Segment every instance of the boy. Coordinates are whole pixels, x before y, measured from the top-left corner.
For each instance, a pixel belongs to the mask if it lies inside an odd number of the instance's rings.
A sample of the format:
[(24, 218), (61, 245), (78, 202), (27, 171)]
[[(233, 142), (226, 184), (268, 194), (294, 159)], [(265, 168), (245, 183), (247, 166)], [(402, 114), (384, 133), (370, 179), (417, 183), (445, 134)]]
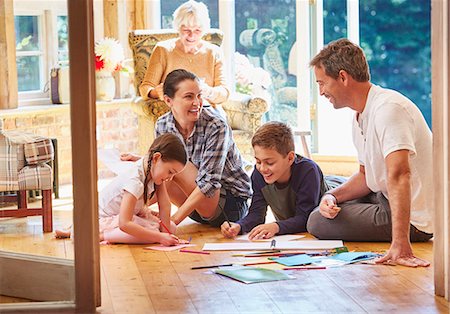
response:
[[(282, 122), (268, 122), (260, 127), (255, 133), (252, 140), (256, 163), (255, 169), (251, 177), (253, 193), (248, 215), (234, 223), (224, 222), (221, 227), (222, 234), (228, 238), (232, 238), (240, 234), (250, 232), (248, 236), (250, 240), (264, 239), (270, 238), (276, 235), (297, 233), (306, 231), (306, 225), (309, 215), (319, 202), (321, 196), (326, 189), (322, 172), (317, 164), (313, 161), (294, 153), (294, 140), (291, 128)], [(276, 218), (276, 222), (266, 224), (265, 220), (268, 204)]]

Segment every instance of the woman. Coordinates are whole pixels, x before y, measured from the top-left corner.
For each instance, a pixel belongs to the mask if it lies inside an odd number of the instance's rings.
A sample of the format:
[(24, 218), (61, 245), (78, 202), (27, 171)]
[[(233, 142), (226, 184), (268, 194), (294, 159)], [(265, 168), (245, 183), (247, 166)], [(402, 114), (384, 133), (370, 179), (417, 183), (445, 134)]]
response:
[[(243, 169), (242, 159), (232, 137), (231, 129), (217, 111), (210, 108), (203, 107), (202, 93), (198, 77), (194, 74), (185, 70), (179, 69), (171, 72), (166, 78), (163, 89), (165, 101), (171, 110), (157, 120), (156, 127), (156, 136), (166, 133), (173, 133), (183, 140), (187, 151), (188, 161), (184, 170), (174, 176), (173, 181), (165, 183), (172, 203), (179, 207), (176, 213), (171, 216), (171, 220), (177, 225), (188, 216), (196, 221), (214, 226), (220, 226), (225, 220), (234, 222), (246, 215), (248, 209), (247, 200), (250, 196), (250, 179)], [(122, 156), (122, 160), (137, 160), (135, 155), (126, 154)]]
[(146, 74), (140, 86), (140, 94), (145, 99), (154, 98), (163, 100), (163, 83), (170, 72), (176, 69), (185, 69), (194, 73), (200, 78), (203, 99), (215, 106), (227, 100), (229, 95), (229, 91), (226, 86), (225, 74), (223, 68), (223, 58), (222, 53), (219, 47), (201, 39), (205, 31), (210, 28), (210, 19), (206, 5), (200, 2), (192, 1), (187, 1), (175, 10), (174, 14), (173, 27), (179, 31), (179, 37), (161, 42), (157, 44), (149, 60)]

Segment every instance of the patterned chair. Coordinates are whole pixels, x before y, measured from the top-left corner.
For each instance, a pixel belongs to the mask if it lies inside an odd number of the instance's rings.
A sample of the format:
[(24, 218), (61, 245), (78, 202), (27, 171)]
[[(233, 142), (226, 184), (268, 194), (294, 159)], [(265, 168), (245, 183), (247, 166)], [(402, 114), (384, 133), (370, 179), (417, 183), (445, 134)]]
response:
[[(133, 54), (135, 75), (134, 82), (137, 97), (134, 102), (134, 107), (139, 116), (139, 149), (141, 153), (145, 152), (148, 148), (153, 139), (155, 122), (160, 116), (169, 111), (168, 107), (163, 101), (154, 99), (145, 101), (139, 95), (139, 87), (144, 77), (147, 70), (148, 61), (155, 46), (158, 42), (177, 37), (178, 33), (171, 29), (164, 29), (162, 30), (134, 30), (129, 33), (129, 43)], [(246, 160), (253, 160), (253, 154), (250, 140), (256, 130), (261, 124), (262, 115), (267, 112), (269, 108), (267, 101), (261, 98), (238, 94), (232, 94), (227, 102), (222, 104), (224, 110), (227, 114), (228, 123), (233, 130), (233, 137), (241, 153)], [(219, 46), (221, 46), (223, 35), (221, 31), (216, 29), (212, 29), (202, 38)]]
[[(17, 200), (18, 209), (6, 209), (0, 210), (0, 218), (7, 217), (21, 217), (42, 215), (43, 227), (43, 232), (51, 232), (53, 228), (52, 217), (52, 198), (53, 178), (52, 169), (47, 163), (54, 160), (54, 151), (52, 143), (50, 139), (21, 131), (2, 131), (0, 120), (0, 190), (3, 194), (0, 199), (4, 201)], [(27, 190), (42, 190), (42, 208), (28, 208), (27, 203)], [(17, 191), (16, 195), (7, 194), (13, 191)]]

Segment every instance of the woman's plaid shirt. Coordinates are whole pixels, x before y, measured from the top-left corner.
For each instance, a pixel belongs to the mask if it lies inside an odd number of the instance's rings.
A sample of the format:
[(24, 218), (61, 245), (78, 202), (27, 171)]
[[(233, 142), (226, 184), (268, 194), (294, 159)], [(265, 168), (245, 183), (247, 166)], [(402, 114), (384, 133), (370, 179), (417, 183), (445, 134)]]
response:
[(251, 194), (250, 179), (243, 169), (243, 164), (241, 155), (232, 137), (231, 129), (223, 118), (211, 108), (203, 108), (199, 118), (194, 127), (192, 134), (185, 141), (175, 125), (175, 120), (173, 114), (169, 112), (159, 118), (156, 124), (156, 136), (169, 132), (177, 135), (182, 139), (186, 147), (188, 158), (198, 169), (198, 175), (196, 179), (196, 183), (200, 189), (206, 196), (211, 197), (217, 189), (223, 187), (232, 194), (244, 198), (249, 198)]

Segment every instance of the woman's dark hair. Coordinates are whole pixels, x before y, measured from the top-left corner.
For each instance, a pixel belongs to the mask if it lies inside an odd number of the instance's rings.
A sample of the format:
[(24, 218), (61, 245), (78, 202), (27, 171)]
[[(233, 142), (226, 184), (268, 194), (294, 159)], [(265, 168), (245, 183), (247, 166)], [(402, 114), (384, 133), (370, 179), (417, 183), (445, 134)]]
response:
[(163, 91), (164, 95), (167, 95), (168, 97), (173, 98), (178, 89), (178, 85), (182, 82), (186, 80), (191, 80), (199, 82), (199, 80), (197, 76), (193, 73), (183, 69), (176, 69), (169, 73), (166, 78), (163, 85)]
[(148, 151), (148, 160), (144, 183), (144, 204), (147, 204), (147, 201), (154, 195), (152, 194), (149, 198), (147, 194), (148, 192), (148, 183), (150, 179), (150, 173), (152, 158), (155, 153), (160, 152), (162, 161), (177, 161), (184, 165), (186, 164), (187, 160), (187, 154), (183, 142), (175, 135), (171, 133), (167, 133), (161, 135), (155, 139)]

